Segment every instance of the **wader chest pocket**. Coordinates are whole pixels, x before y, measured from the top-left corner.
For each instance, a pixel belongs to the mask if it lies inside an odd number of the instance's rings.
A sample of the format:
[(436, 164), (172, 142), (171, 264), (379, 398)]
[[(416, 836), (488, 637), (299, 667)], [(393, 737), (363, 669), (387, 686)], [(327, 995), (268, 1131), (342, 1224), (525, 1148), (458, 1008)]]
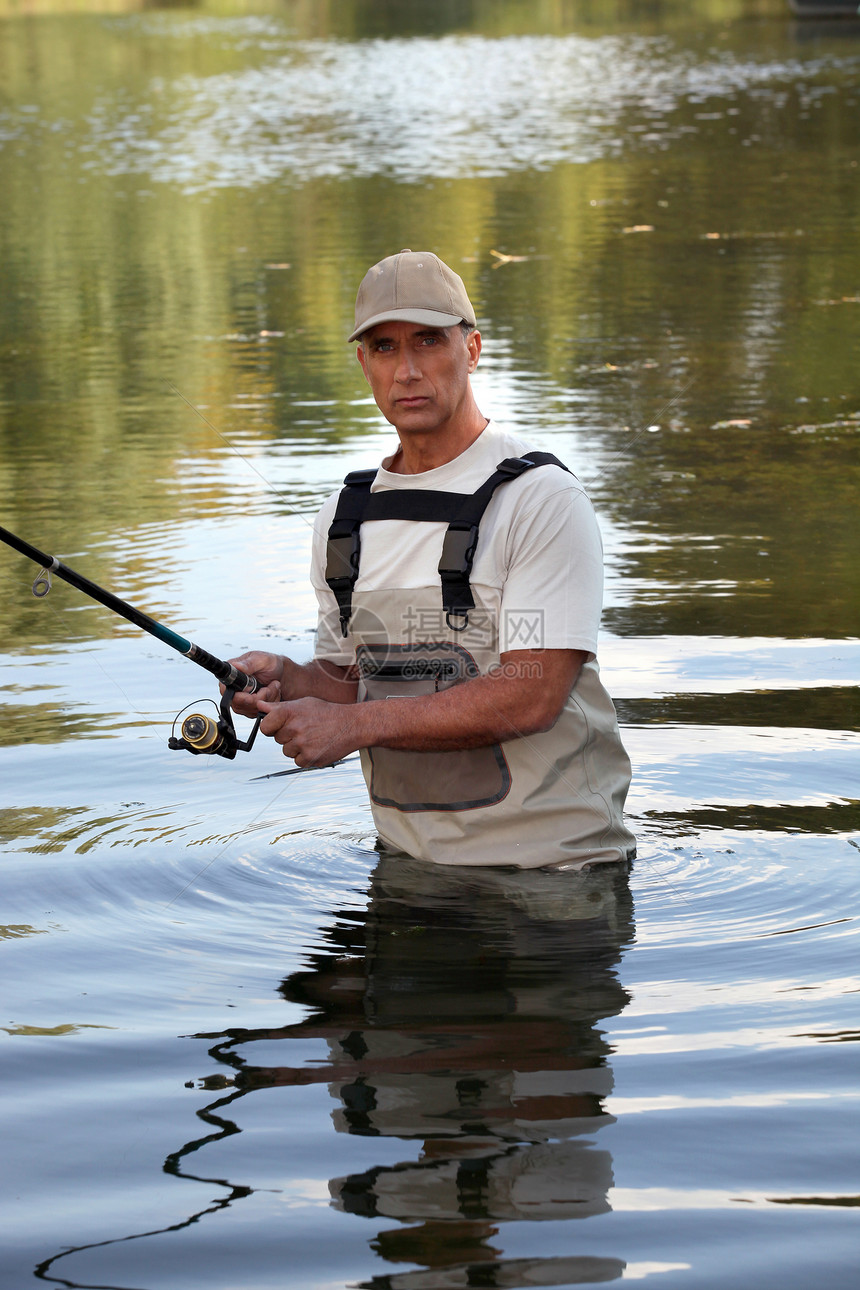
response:
[[(374, 803), (407, 812), (426, 811), (456, 811), (490, 806), (504, 799), (511, 787), (510, 770), (500, 745), (440, 752), (423, 752), (381, 748), (367, 750), (371, 766), (370, 795)], [(356, 655), (366, 700), (421, 696), (441, 692), (480, 674), (471, 654), (459, 645), (446, 643), (436, 645), (359, 647)]]

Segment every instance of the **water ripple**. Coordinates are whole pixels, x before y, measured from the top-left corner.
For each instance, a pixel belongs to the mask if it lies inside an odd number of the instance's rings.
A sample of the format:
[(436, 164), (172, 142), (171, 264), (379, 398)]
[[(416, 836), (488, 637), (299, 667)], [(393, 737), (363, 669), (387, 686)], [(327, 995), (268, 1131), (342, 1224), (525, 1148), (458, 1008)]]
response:
[[(137, 173), (193, 191), (226, 187), (250, 187), (280, 179), (363, 177), (381, 174), (409, 182), (443, 178), (500, 176), (526, 168), (546, 169), (561, 163), (583, 163), (636, 147), (649, 149), (700, 126), (669, 122), (678, 107), (751, 93), (784, 92), (787, 84), (816, 77), (834, 60), (742, 60), (725, 52), (699, 61), (664, 38), (633, 36), (592, 38), (568, 37), (516, 37), (494, 40), (476, 36), (448, 36), (438, 40), (396, 39), (352, 43), (296, 42), (269, 63), (221, 75), (153, 81), (150, 102), (131, 106), (112, 97), (96, 101), (83, 149), (90, 169), (113, 174)], [(9, 138), (26, 126), (10, 122)]]

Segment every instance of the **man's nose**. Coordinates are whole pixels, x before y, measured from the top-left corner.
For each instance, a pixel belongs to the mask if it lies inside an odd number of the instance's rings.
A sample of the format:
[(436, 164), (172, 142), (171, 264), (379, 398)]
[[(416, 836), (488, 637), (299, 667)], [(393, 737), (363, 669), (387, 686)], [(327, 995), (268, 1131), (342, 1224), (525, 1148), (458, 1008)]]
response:
[(420, 374), (414, 355), (408, 348), (404, 348), (399, 355), (396, 370), (396, 378), (400, 383), (419, 378)]

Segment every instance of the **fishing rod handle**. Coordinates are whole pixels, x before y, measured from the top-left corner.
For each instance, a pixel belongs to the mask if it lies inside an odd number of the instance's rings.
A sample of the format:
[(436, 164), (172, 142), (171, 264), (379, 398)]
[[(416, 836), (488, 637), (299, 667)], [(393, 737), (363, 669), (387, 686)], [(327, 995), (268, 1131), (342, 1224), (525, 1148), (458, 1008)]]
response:
[(255, 693), (259, 687), (256, 678), (245, 673), (231, 664), (217, 658), (201, 647), (192, 643), (187, 655), (190, 659), (213, 674), (221, 683), (237, 692)]
[(242, 692), (253, 694), (257, 692), (259, 688), (256, 678), (248, 675), (231, 665), (230, 670), (230, 675), (225, 683), (226, 686), (233, 689), (238, 692)]

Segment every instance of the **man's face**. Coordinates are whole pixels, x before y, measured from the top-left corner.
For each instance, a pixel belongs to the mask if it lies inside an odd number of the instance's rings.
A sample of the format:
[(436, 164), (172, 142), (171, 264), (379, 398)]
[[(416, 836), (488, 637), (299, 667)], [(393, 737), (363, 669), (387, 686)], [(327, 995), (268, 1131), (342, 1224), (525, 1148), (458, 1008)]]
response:
[(436, 328), (414, 323), (398, 321), (379, 324), (365, 333), (358, 349), (358, 358), (380, 411), (401, 432), (430, 432), (454, 424), (458, 411), (466, 405), (469, 393), (469, 376), (476, 368), (481, 347), (480, 334), (474, 331), (465, 337), (460, 327)]

